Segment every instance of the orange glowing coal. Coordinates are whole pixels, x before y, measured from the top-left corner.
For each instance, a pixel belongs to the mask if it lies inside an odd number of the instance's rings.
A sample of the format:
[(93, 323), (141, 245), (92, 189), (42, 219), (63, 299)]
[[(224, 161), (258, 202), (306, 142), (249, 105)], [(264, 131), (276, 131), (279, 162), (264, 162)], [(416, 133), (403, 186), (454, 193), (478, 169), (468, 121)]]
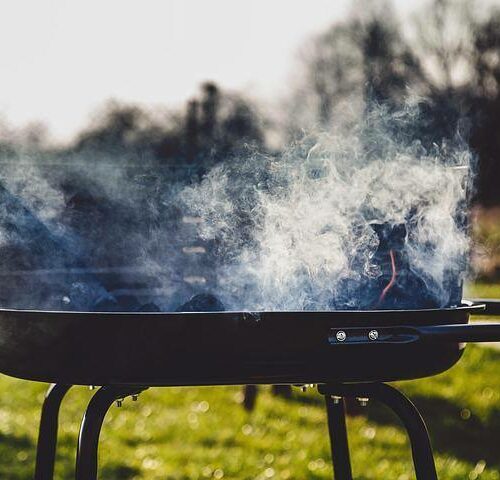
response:
[(390, 281), (388, 283), (383, 290), (381, 294), (377, 303), (378, 307), (383, 301), (389, 291), (395, 283), (397, 275), (396, 265), (395, 258), (395, 254), (392, 248), (389, 252), (390, 257), (391, 261), (391, 267), (392, 273)]

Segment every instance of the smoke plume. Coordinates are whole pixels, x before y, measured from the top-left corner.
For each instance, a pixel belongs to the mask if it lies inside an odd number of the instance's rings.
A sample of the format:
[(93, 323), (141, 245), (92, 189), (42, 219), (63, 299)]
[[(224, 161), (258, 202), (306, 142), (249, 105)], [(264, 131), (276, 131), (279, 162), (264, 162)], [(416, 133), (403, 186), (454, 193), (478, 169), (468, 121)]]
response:
[(410, 104), (397, 113), (381, 107), (367, 109), (357, 118), (348, 119), (328, 132), (313, 132), (274, 155), (253, 151), (219, 163), (201, 177), (191, 169), (162, 166), (149, 157), (119, 164), (116, 157), (97, 150), (66, 157), (33, 160), (20, 154), (2, 163), (0, 175), (0, 279), (2, 307), (72, 310), (177, 310), (195, 294), (211, 294), (212, 307), (236, 310), (307, 310), (446, 307), (458, 304), (467, 264), (468, 243), (466, 212), (472, 157), (459, 132), (452, 138), (432, 140), (418, 104)]
[(468, 242), (465, 220), (465, 212), (471, 156), (466, 145), (459, 136), (426, 146), (420, 138), (419, 106), (409, 104), (405, 110), (392, 113), (381, 107), (370, 109), (358, 122), (333, 132), (310, 135), (277, 157), (255, 155), (244, 164), (236, 159), (212, 169), (199, 184), (184, 189), (181, 196), (186, 209), (204, 220), (200, 227), (200, 236), (213, 244), (218, 256), (215, 290), (224, 304), (233, 309), (282, 310), (304, 310), (447, 307), (460, 303), (462, 279), (465, 273)]

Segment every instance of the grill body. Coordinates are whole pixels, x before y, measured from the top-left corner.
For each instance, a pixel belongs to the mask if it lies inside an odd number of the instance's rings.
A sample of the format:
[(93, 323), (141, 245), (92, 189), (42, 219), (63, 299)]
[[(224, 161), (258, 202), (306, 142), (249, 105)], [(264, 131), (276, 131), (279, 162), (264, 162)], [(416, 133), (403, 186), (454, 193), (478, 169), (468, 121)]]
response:
[(424, 377), (445, 371), (458, 361), (464, 346), (456, 340), (401, 342), (372, 341), (343, 344), (335, 340), (335, 331), (356, 328), (360, 330), (387, 327), (420, 327), (467, 324), (470, 313), (482, 307), (468, 304), (457, 308), (428, 310), (296, 312), (108, 313), (0, 310), (0, 372), (20, 378), (47, 382), (88, 385), (137, 385), (160, 386), (181, 385), (274, 384), (332, 383), (389, 381)]

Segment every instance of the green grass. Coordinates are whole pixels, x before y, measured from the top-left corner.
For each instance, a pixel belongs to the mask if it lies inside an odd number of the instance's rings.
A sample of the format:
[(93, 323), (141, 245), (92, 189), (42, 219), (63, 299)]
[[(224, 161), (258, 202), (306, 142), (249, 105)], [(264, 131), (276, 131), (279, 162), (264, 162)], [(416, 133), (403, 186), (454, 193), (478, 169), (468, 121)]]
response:
[(498, 298), (500, 298), (500, 284), (483, 283), (480, 282), (471, 284), (465, 286), (465, 296), (468, 297)]
[[(332, 474), (323, 400), (314, 390), (304, 394), (296, 390), (291, 401), (272, 396), (268, 388), (262, 386), (255, 410), (248, 414), (241, 406), (241, 389), (236, 387), (205, 388), (152, 389), (144, 392), (136, 404), (127, 399), (122, 408), (112, 408), (106, 418), (100, 444), (100, 478), (109, 480), (144, 479), (285, 479), (332, 479)], [(439, 376), (398, 385), (413, 399), (426, 418), (435, 449), (439, 479), (444, 480), (500, 480), (500, 350), (469, 345), (461, 362), (451, 370)], [(414, 478), (408, 441), (396, 418), (382, 406), (371, 404), (364, 410), (365, 414), (348, 420), (355, 479), (409, 480)], [(0, 403), (0, 480), (32, 479), (39, 414), (46, 385), (0, 377), (0, 388), (3, 393)], [(56, 474), (59, 479), (73, 478), (75, 448), (80, 419), (91, 392), (82, 387), (72, 389), (63, 403)], [(474, 295), (500, 295), (500, 286), (487, 289), (475, 287)]]

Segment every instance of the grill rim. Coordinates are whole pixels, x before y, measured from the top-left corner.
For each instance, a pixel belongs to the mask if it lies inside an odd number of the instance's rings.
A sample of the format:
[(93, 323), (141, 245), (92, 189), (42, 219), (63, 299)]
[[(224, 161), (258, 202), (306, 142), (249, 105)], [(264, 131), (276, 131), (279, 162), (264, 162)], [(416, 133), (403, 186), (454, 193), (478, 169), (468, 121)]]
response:
[(385, 314), (390, 315), (413, 314), (420, 315), (449, 312), (460, 311), (468, 312), (472, 314), (484, 311), (487, 306), (483, 303), (477, 303), (471, 300), (463, 299), (461, 305), (449, 307), (426, 309), (381, 309), (359, 310), (246, 310), (202, 311), (177, 312), (165, 311), (154, 312), (112, 311), (82, 311), (60, 310), (20, 309), (8, 308), (0, 308), (0, 315), (5, 314), (36, 314), (59, 315), (92, 316), (131, 316), (144, 317), (155, 316), (176, 317), (180, 318), (184, 317), (204, 315), (211, 316), (219, 316), (252, 315), (259, 316), (263, 315), (267, 316), (272, 315), (302, 315), (313, 316), (317, 314), (322, 316), (339, 314), (351, 316), (362, 314), (363, 315), (380, 315)]

